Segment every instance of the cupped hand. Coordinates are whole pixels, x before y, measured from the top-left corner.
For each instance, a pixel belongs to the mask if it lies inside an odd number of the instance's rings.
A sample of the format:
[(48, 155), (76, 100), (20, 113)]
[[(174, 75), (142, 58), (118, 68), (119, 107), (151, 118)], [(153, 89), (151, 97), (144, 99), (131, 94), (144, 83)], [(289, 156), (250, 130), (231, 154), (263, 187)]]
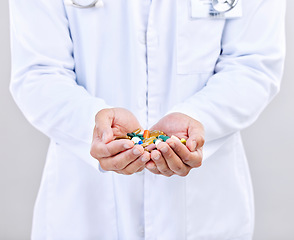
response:
[(159, 144), (156, 150), (151, 151), (151, 160), (146, 165), (147, 169), (156, 174), (161, 174), (167, 176), (177, 175), (182, 176), (186, 176), (192, 168), (201, 167), (203, 155), (202, 150), (204, 143), (204, 128), (200, 122), (182, 113), (173, 113), (164, 117), (149, 130), (158, 130), (162, 131), (169, 136), (173, 135), (179, 138), (184, 138), (187, 140), (186, 145), (182, 144), (180, 140), (175, 138), (171, 138), (166, 141)]
[(111, 108), (109, 109), (103, 109), (96, 114), (95, 121), (95, 126), (93, 134), (93, 138), (90, 152), (92, 157), (96, 158), (99, 162), (102, 169), (106, 171), (114, 171), (118, 173), (128, 175), (142, 171), (145, 167), (146, 162), (150, 161), (150, 153), (144, 151), (143, 147), (139, 145), (134, 146), (134, 144), (131, 140), (123, 139), (113, 141), (116, 137), (121, 136), (133, 131), (135, 129), (142, 128), (134, 115), (128, 110), (121, 108)]

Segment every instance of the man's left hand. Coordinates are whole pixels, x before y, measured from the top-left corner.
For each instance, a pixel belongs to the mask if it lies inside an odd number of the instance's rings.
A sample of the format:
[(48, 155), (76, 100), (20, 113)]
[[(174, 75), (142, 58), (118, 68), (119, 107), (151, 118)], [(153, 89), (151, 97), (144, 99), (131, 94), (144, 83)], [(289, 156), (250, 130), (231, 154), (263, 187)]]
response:
[[(180, 139), (171, 138), (164, 142), (158, 144), (157, 149), (151, 152), (151, 160), (146, 164), (146, 168), (154, 174), (161, 174), (165, 176), (170, 176), (174, 175), (185, 176), (189, 173), (192, 168), (200, 167), (202, 163), (203, 153), (202, 151), (204, 143), (204, 128), (200, 122), (182, 113), (173, 113), (166, 116), (153, 126), (150, 130), (158, 130), (162, 131), (169, 136), (174, 135)], [(186, 146), (179, 140), (184, 137), (186, 140)]]

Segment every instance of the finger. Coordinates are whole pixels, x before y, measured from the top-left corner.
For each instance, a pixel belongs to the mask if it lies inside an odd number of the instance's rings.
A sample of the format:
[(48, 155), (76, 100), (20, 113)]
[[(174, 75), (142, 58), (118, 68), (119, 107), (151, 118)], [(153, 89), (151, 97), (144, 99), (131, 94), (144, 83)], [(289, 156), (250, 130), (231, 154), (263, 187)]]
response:
[(160, 174), (160, 173), (157, 168), (156, 165), (153, 160), (149, 160), (151, 161), (147, 162), (146, 167), (148, 170), (154, 174), (158, 174), (156, 175)]
[(189, 173), (190, 169), (190, 167), (184, 164), (182, 160), (179, 157), (173, 150), (166, 142), (163, 142), (159, 144), (157, 148), (159, 150), (166, 161), (167, 164), (170, 169), (178, 175), (181, 176), (185, 176)]
[(178, 140), (176, 139), (168, 139), (166, 142), (185, 164), (193, 168), (200, 167), (202, 162), (202, 150), (201, 152), (198, 148), (196, 151), (192, 152), (190, 152), (190, 150)]
[(96, 114), (95, 121), (95, 131), (94, 136), (102, 141), (102, 142), (106, 143), (110, 142), (113, 138), (113, 133), (111, 127), (115, 116), (114, 115), (114, 111), (111, 109), (102, 109)]
[(188, 149), (192, 152), (195, 151), (203, 146), (205, 142), (204, 134), (204, 130), (201, 124), (200, 127), (192, 127), (188, 129), (188, 134), (189, 138), (187, 140), (186, 145)]
[(162, 175), (167, 176), (169, 177), (173, 175), (174, 173), (168, 166), (166, 162), (166, 161), (158, 150), (153, 150), (151, 153), (151, 158), (154, 162), (157, 168), (157, 169)]
[(156, 145), (153, 143), (144, 148), (150, 152), (155, 149), (156, 149)]
[(134, 145), (134, 143), (132, 141), (125, 139), (118, 140), (112, 141), (107, 144), (104, 143), (97, 139), (97, 140), (93, 142), (91, 148), (91, 152), (90, 152), (93, 157), (97, 159), (100, 159), (113, 156), (118, 154), (119, 153), (132, 148)]
[(113, 171), (122, 170), (132, 162), (134, 161), (142, 155), (143, 155), (144, 151), (143, 147), (138, 145), (137, 145), (130, 149), (124, 152), (122, 152), (114, 156), (109, 157), (100, 159), (100, 165), (103, 170), (109, 171)]
[(145, 165), (142, 166), (142, 167), (137, 170), (137, 174), (138, 173), (142, 172), (145, 168)]
[(123, 173), (121, 174), (130, 175), (136, 172), (143, 167), (143, 170), (145, 165), (150, 159), (150, 154), (146, 152), (144, 152), (143, 155), (142, 155), (134, 161), (132, 162), (121, 171)]

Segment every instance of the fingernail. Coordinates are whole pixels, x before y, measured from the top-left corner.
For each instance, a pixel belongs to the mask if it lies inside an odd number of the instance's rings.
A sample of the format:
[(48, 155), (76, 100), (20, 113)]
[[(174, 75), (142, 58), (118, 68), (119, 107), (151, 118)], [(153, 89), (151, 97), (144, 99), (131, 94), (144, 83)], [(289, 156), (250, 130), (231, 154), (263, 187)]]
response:
[(157, 146), (153, 143), (154, 144), (151, 144), (144, 149), (146, 149), (150, 151), (154, 150), (156, 147)]
[(172, 135), (171, 138), (174, 139), (179, 140), (179, 138), (174, 135)]
[(161, 149), (160, 150), (161, 152), (166, 153), (168, 151), (168, 147), (166, 146)]
[(147, 162), (149, 159), (144, 156), (143, 156), (141, 160), (143, 162)]
[(133, 154), (136, 155), (140, 155), (141, 153), (141, 151), (139, 149), (135, 148), (133, 150)]
[(174, 142), (170, 142), (169, 145), (170, 147), (175, 148), (175, 143)]
[(154, 163), (149, 163), (145, 166), (149, 169), (154, 169), (155, 167)]
[(155, 156), (154, 159), (155, 160), (159, 160), (160, 156), (159, 154)]
[(125, 144), (122, 146), (126, 149), (128, 149), (132, 148), (130, 145), (126, 144)]

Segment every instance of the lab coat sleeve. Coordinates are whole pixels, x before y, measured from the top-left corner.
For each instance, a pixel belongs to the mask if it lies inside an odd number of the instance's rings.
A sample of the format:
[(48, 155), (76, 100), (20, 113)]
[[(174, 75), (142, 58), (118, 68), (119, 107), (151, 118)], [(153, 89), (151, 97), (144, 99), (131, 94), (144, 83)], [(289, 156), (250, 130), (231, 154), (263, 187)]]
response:
[(85, 88), (77, 84), (74, 70), (73, 45), (70, 35), (68, 22), (62, 0), (10, 0), (11, 32), (12, 64), (12, 77), (10, 89), (14, 99), (30, 123), (48, 136), (58, 145), (62, 145), (82, 159), (96, 168), (98, 168), (98, 162), (89, 155), (90, 147), (94, 125), (95, 115), (99, 110), (109, 107), (103, 100), (90, 95)]
[[(284, 20), (285, 16), (285, 0), (246, 0), (241, 2), (243, 3), (243, 17), (236, 19), (226, 20), (222, 38), (222, 52), (215, 66), (215, 72), (210, 78), (204, 88), (185, 101), (174, 106), (168, 113), (180, 112), (188, 115), (198, 120), (204, 125), (206, 136), (207, 147), (214, 145), (216, 146), (221, 144), (221, 140), (232, 134), (245, 128), (254, 122), (262, 111), (277, 93), (279, 89), (284, 64), (285, 46)], [(213, 147), (208, 155), (212, 154), (218, 147)]]

